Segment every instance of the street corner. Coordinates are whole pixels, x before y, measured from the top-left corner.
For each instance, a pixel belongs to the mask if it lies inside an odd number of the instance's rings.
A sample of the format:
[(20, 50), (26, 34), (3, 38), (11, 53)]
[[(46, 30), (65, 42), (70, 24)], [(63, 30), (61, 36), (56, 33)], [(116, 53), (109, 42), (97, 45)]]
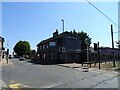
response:
[(69, 68), (80, 68), (81, 66), (81, 64), (73, 63), (69, 63), (67, 64), (57, 64), (57, 66), (59, 66)]
[(8, 88), (8, 87), (1, 79), (0, 82), (0, 90), (5, 89), (3, 88)]
[(17, 90), (15, 89), (19, 90), (22, 90), (24, 88), (31, 88), (31, 87), (22, 83), (17, 82), (15, 83), (15, 82), (8, 85), (11, 90)]
[(21, 84), (19, 83), (15, 83), (17, 84), (10, 84), (9, 87), (10, 89), (15, 90), (17, 89), (20, 90), (19, 87)]
[(1, 67), (2, 66), (7, 65), (12, 65), (12, 63), (9, 59), (8, 64), (6, 60), (7, 59), (2, 59), (0, 62)]

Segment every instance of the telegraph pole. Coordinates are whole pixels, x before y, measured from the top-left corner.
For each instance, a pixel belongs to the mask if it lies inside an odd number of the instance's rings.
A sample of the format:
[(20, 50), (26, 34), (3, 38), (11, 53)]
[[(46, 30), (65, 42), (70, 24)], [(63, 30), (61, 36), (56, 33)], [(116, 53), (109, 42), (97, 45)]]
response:
[(111, 33), (112, 45), (112, 51), (113, 61), (113, 65), (115, 68), (115, 63), (114, 50), (114, 45), (113, 32), (113, 28), (111, 24)]
[(99, 45), (99, 41), (98, 43), (98, 47), (97, 48), (98, 52), (98, 56), (99, 66), (99, 70), (101, 68), (100, 65), (100, 52)]

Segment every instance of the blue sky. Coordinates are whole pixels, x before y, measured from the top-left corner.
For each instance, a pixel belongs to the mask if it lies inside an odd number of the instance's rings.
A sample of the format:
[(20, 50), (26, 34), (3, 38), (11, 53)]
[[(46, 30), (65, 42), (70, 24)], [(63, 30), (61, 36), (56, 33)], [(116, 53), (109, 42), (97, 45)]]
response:
[[(60, 34), (61, 32), (62, 34), (62, 24), (61, 19), (64, 19), (65, 21), (65, 31), (70, 31), (74, 29), (77, 31), (82, 31), (87, 32), (92, 39), (92, 43), (91, 46), (93, 46), (93, 44), (94, 43), (99, 41), (100, 42), (100, 46), (107, 46), (111, 47), (111, 39), (110, 26), (112, 23), (93, 7), (88, 3), (82, 2), (77, 2), (73, 3), (67, 2), (68, 3), (63, 2), (59, 3), (61, 2), (28, 2), (3, 2), (2, 5), (2, 35), (5, 39), (5, 47), (10, 49), (10, 52), (14, 51), (13, 50), (14, 45), (20, 40), (25, 40), (29, 41), (32, 49), (36, 49), (36, 46), (39, 42), (52, 36), (52, 34), (55, 30), (57, 28)], [(116, 23), (118, 23), (118, 3), (116, 2), (94, 2), (93, 4), (109, 17), (111, 19)], [(114, 36), (115, 41), (119, 40), (118, 39), (118, 35), (117, 32)], [(118, 28), (113, 24), (114, 31), (118, 31)]]

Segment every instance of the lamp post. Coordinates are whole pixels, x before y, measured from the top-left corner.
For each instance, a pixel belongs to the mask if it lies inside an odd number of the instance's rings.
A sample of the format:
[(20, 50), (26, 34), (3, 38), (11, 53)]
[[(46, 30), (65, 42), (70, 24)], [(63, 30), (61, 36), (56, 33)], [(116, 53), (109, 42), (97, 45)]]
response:
[[(62, 53), (63, 61), (63, 63), (66, 57), (66, 55), (65, 50), (63, 54)], [(63, 42), (62, 49), (65, 48), (65, 39), (63, 37)], [(65, 20), (61, 19), (63, 26), (63, 34), (64, 32), (64, 21)], [(63, 52), (63, 51), (62, 50), (62, 52)]]
[(61, 20), (63, 23), (63, 33), (64, 31), (64, 20), (62, 18)]

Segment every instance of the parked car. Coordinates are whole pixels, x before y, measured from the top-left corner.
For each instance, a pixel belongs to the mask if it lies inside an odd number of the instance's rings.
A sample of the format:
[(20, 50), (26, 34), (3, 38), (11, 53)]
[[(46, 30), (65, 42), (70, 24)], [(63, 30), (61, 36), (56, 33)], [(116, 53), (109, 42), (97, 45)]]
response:
[(20, 57), (19, 60), (21, 61), (26, 59), (24, 57)]
[(12, 59), (12, 57), (13, 56), (9, 55), (9, 59)]

